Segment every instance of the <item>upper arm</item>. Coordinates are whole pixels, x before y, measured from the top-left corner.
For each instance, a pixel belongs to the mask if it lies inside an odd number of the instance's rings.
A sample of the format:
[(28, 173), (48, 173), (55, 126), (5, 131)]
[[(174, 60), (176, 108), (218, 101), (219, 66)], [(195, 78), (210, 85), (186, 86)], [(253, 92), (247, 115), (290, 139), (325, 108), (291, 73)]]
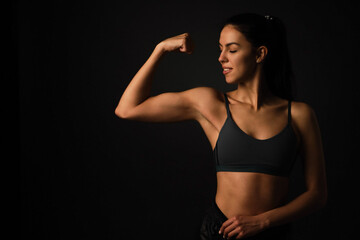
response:
[(213, 91), (212, 88), (206, 87), (200, 87), (194, 88), (184, 91), (180, 92), (170, 92), (162, 93), (158, 95), (150, 97), (140, 104), (130, 110), (124, 115), (117, 114), (119, 117), (133, 120), (155, 122), (170, 122), (188, 120), (198, 120), (201, 116), (201, 105), (199, 99), (202, 99), (202, 96), (207, 94), (209, 91)]
[(326, 200), (327, 191), (326, 180), (325, 165), (323, 149), (322, 145), (321, 134), (318, 122), (314, 111), (308, 104), (300, 102), (296, 102), (293, 113), (295, 119), (296, 117), (297, 126), (299, 130), (301, 141), (300, 150), (300, 154), (303, 160), (304, 164), (304, 171), (305, 179), (308, 190), (313, 190), (319, 192)]

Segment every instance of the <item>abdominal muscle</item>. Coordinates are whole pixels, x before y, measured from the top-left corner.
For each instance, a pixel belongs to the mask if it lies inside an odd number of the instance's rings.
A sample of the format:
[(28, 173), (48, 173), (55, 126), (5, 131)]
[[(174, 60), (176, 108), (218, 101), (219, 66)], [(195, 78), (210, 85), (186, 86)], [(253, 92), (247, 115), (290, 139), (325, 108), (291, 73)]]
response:
[(259, 173), (245, 172), (217, 172), (217, 190), (215, 200), (219, 208), (228, 219), (237, 215), (256, 215), (271, 210), (284, 204), (287, 196), (289, 182), (288, 178)]

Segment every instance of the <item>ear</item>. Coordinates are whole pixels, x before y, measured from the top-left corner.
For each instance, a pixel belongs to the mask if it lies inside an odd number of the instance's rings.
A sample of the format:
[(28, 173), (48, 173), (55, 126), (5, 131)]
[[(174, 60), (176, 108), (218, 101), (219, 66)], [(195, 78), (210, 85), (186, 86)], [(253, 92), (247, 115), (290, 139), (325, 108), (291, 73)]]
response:
[(265, 59), (267, 55), (268, 51), (268, 50), (266, 46), (260, 46), (256, 51), (256, 63), (260, 63), (264, 62)]

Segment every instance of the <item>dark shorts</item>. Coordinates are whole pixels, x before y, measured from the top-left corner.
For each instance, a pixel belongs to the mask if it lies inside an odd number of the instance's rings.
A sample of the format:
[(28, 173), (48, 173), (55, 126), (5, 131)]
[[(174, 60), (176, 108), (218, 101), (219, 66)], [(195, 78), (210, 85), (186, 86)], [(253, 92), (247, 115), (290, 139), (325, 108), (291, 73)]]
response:
[[(219, 234), (219, 230), (222, 225), (228, 218), (223, 214), (214, 201), (211, 207), (206, 211), (200, 231), (200, 240), (224, 240), (223, 236)], [(251, 240), (290, 240), (291, 226), (290, 224), (280, 226), (270, 228), (256, 235), (248, 237), (244, 239)]]

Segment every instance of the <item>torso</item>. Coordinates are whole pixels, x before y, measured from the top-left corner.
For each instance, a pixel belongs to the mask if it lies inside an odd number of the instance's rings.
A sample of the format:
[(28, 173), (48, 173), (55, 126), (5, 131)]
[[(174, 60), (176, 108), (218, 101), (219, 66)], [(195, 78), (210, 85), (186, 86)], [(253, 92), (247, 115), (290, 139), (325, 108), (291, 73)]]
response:
[(272, 176), (267, 174), (246, 172), (217, 172), (217, 182), (216, 203), (224, 214), (229, 218), (238, 215), (255, 215), (272, 209), (284, 204), (288, 189), (288, 179), (284, 177)]
[[(229, 218), (238, 215), (255, 215), (277, 207), (283, 204), (286, 198), (288, 190), (288, 178), (284, 177), (261, 173), (245, 172), (217, 172), (217, 183), (216, 202), (222, 212)], [(287, 123), (287, 100), (278, 98), (274, 99), (273, 103), (264, 106), (257, 112), (251, 109), (248, 104), (239, 102), (232, 98), (232, 92), (228, 92), (229, 105), (233, 120), (246, 134), (255, 139), (267, 139), (273, 137), (283, 130)], [(212, 92), (210, 101), (208, 98), (207, 104), (202, 104), (200, 111), (203, 116), (199, 121), (213, 149), (215, 148), (219, 133), (227, 118), (225, 100), (221, 92)], [(292, 121), (292, 127), (299, 140), (295, 121)], [(294, 101), (291, 106), (294, 106)]]

